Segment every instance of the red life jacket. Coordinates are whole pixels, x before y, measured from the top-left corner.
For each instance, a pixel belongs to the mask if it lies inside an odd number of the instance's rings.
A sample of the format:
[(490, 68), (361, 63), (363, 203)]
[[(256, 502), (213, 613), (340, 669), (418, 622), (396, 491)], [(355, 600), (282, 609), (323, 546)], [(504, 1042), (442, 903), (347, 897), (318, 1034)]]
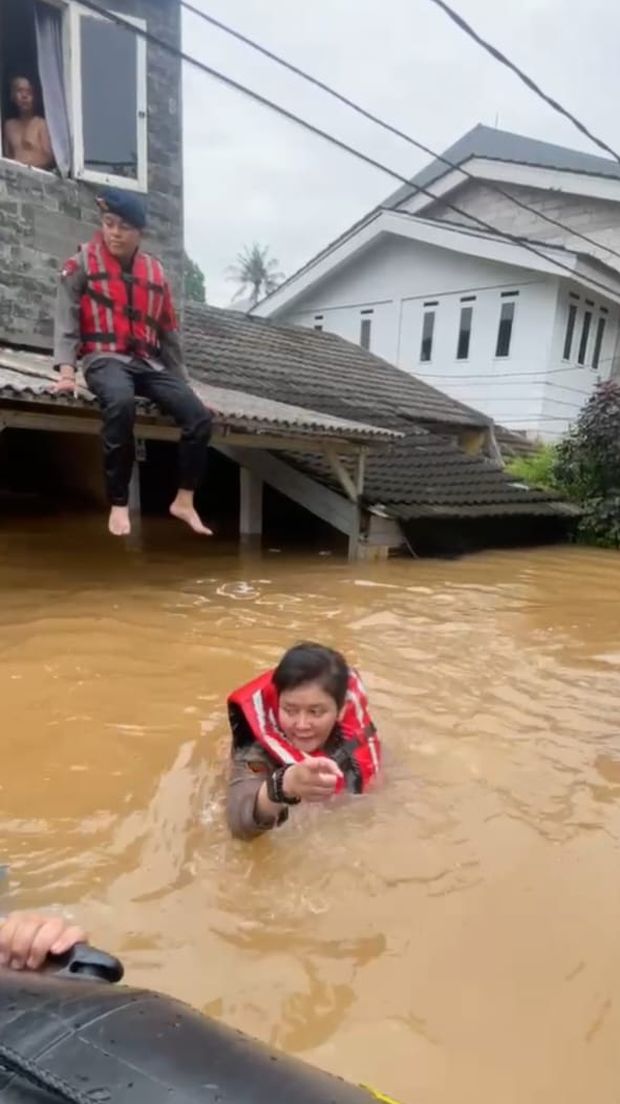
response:
[[(290, 743), (284, 735), (278, 723), (278, 695), (272, 680), (273, 671), (268, 671), (235, 692), (227, 699), (234, 746), (242, 746), (248, 733), (280, 764), (289, 765), (304, 761), (308, 756)], [(358, 673), (351, 668), (344, 712), (336, 730), (342, 738), (338, 745), (344, 752), (344, 760), (337, 751), (332, 755), (324, 748), (310, 754), (314, 756), (329, 755), (342, 767), (349, 761), (358, 782), (354, 789), (364, 791), (379, 771), (381, 762), (381, 745), (369, 712), (367, 696)], [(339, 781), (336, 793), (345, 788), (347, 771), (344, 769), (345, 778)]]
[(80, 302), (80, 325), (81, 343), (79, 355), (115, 353), (146, 358), (157, 357), (160, 351), (160, 334), (163, 330), (176, 329), (176, 320), (170, 316), (170, 307), (163, 267), (159, 261), (146, 253), (139, 251), (135, 255), (131, 272), (124, 271), (120, 263), (106, 248), (101, 233), (97, 233), (92, 240), (81, 247), (81, 258), (86, 277), (86, 288)]

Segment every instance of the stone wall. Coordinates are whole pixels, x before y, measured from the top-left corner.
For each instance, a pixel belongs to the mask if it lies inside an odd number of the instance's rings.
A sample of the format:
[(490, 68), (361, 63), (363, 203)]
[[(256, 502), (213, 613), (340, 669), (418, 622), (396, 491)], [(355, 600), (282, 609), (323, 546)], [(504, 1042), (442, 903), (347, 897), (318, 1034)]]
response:
[[(95, 188), (92, 184), (60, 179), (57, 175), (28, 169), (0, 157), (0, 342), (48, 349), (52, 345), (54, 300), (57, 277), (62, 262), (92, 233), (96, 223)], [(164, 263), (179, 303), (182, 288), (183, 244), (182, 114), (180, 61), (150, 44), (148, 48), (148, 140), (149, 162), (148, 190), (149, 231), (144, 246), (159, 255)], [(174, 45), (180, 45), (180, 0), (114, 0), (114, 11), (147, 19), (149, 31)]]

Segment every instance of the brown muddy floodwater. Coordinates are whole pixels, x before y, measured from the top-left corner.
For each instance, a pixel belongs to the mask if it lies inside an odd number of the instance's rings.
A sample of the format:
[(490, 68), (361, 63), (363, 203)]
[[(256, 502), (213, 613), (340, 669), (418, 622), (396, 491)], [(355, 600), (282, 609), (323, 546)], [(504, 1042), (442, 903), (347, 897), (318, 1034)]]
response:
[[(106, 538), (98, 525), (14, 521), (0, 533), (1, 852), (12, 868), (2, 907), (62, 906), (83, 919), (96, 941), (123, 956), (130, 983), (157, 987), (303, 1058), (413, 1104), (612, 1104), (620, 1095), (620, 563), (615, 554), (567, 548), (485, 554), (458, 561), (395, 561), (385, 565), (351, 566), (328, 556), (242, 558), (235, 549), (205, 548), (170, 526), (153, 529), (146, 552), (128, 551)], [(228, 739), (224, 702), (228, 690), (276, 660), (283, 647), (303, 637), (321, 638), (343, 649), (363, 670), (386, 749), (386, 780), (374, 794), (317, 812), (296, 811), (291, 828), (249, 845), (229, 840), (222, 815)]]

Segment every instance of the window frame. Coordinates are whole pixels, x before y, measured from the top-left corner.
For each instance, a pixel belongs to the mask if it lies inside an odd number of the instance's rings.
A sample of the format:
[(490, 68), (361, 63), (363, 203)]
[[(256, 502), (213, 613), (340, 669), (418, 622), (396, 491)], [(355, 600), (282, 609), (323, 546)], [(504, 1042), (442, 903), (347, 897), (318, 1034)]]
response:
[(571, 363), (573, 349), (577, 327), (577, 323), (579, 311), (579, 306), (578, 302), (569, 300), (564, 333), (563, 351), (562, 360), (567, 363)]
[[(433, 346), (434, 344), (437, 309), (435, 305), (423, 308), (422, 321), (422, 326), (420, 342), (419, 361), (420, 364), (428, 364), (432, 363)], [(431, 318), (431, 330), (429, 338), (425, 338), (425, 323), (427, 318)], [(430, 341), (428, 356), (424, 357), (424, 346), (425, 340)]]
[[(97, 171), (87, 168), (84, 163), (84, 144), (82, 98), (81, 92), (82, 82), (81, 19), (85, 17), (109, 23), (105, 16), (83, 7), (78, 3), (71, 2), (68, 9), (70, 50), (69, 55), (70, 90), (69, 103), (73, 143), (73, 179), (101, 185), (111, 185), (125, 190), (146, 193), (148, 189), (148, 101), (147, 42), (142, 36), (135, 36), (136, 41), (137, 173), (136, 179)], [(148, 27), (146, 20), (110, 9), (110, 14), (118, 16), (138, 29), (146, 31)]]
[(591, 366), (594, 371), (598, 371), (601, 363), (601, 356), (607, 328), (608, 315), (600, 312), (596, 322), (594, 341), (594, 345), (592, 353), (592, 362)]
[[(63, 75), (68, 112), (70, 113), (68, 98), (69, 87), (67, 59), (68, 55), (67, 46), (67, 27), (66, 22), (71, 0), (42, 0), (43, 3), (58, 10), (62, 13), (62, 34), (64, 57)], [(0, 163), (6, 163), (22, 171), (30, 173), (41, 174), (46, 177), (57, 178), (57, 173), (55, 169), (44, 169), (33, 166), (24, 165), (8, 157), (4, 149), (4, 125), (6, 121), (0, 106)], [(0, 68), (0, 80), (4, 80), (6, 75)]]
[[(495, 355), (494, 359), (504, 361), (510, 358), (512, 354), (515, 324), (517, 316), (517, 299), (515, 293), (503, 293), (500, 302), (500, 316), (498, 322), (495, 346)], [(502, 324), (504, 308), (511, 306), (513, 309), (510, 334), (507, 353), (499, 353), (499, 344)]]
[[(459, 325), (457, 337), (456, 361), (460, 363), (469, 361), (473, 328), (474, 309), (472, 304), (474, 300), (469, 300), (466, 302), (462, 300), (459, 316)], [(467, 329), (463, 329), (463, 315), (469, 314), (469, 325)], [(466, 351), (461, 355), (461, 342), (466, 338)]]
[(361, 312), (360, 317), (359, 345), (362, 350), (371, 352), (373, 310), (366, 310)]
[(582, 320), (582, 326), (577, 355), (577, 363), (579, 367), (585, 367), (587, 363), (588, 353), (592, 331), (592, 326), (594, 318), (594, 311), (593, 307), (587, 306), (584, 310)]

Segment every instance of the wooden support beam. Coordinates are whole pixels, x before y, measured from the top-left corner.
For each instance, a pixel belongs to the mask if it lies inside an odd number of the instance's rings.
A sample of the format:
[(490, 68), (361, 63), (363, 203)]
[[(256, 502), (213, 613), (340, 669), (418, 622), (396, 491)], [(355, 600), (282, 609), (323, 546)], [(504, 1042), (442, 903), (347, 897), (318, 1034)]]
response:
[[(212, 440), (213, 446), (220, 443), (235, 447), (257, 450), (300, 452), (320, 452), (326, 445), (339, 454), (359, 455), (360, 445), (355, 441), (310, 433), (288, 434), (243, 432), (216, 427)], [(68, 411), (36, 411), (13, 407), (4, 409), (0, 415), (4, 427), (95, 435), (101, 432), (101, 423), (99, 417), (88, 415), (84, 416)], [(176, 426), (151, 423), (138, 419), (135, 432), (137, 436), (146, 440), (178, 441), (180, 433)]]
[(333, 472), (343, 488), (348, 498), (354, 503), (358, 503), (359, 499), (359, 493), (357, 484), (357, 480), (354, 480), (342, 461), (336, 450), (332, 446), (326, 445), (324, 451)]
[(137, 459), (133, 465), (129, 488), (129, 497), (128, 501), (129, 509), (132, 521), (132, 526), (140, 523), (141, 515), (140, 469)]
[(256, 450), (245, 450), (222, 444), (215, 444), (216, 449), (231, 460), (250, 469), (266, 483), (349, 537), (357, 512), (357, 506), (329, 488), (323, 486), (308, 476), (296, 470), (269, 453)]
[(241, 538), (256, 538), (263, 534), (263, 480), (257, 473), (248, 467), (239, 466), (240, 488), (240, 513), (239, 530)]

